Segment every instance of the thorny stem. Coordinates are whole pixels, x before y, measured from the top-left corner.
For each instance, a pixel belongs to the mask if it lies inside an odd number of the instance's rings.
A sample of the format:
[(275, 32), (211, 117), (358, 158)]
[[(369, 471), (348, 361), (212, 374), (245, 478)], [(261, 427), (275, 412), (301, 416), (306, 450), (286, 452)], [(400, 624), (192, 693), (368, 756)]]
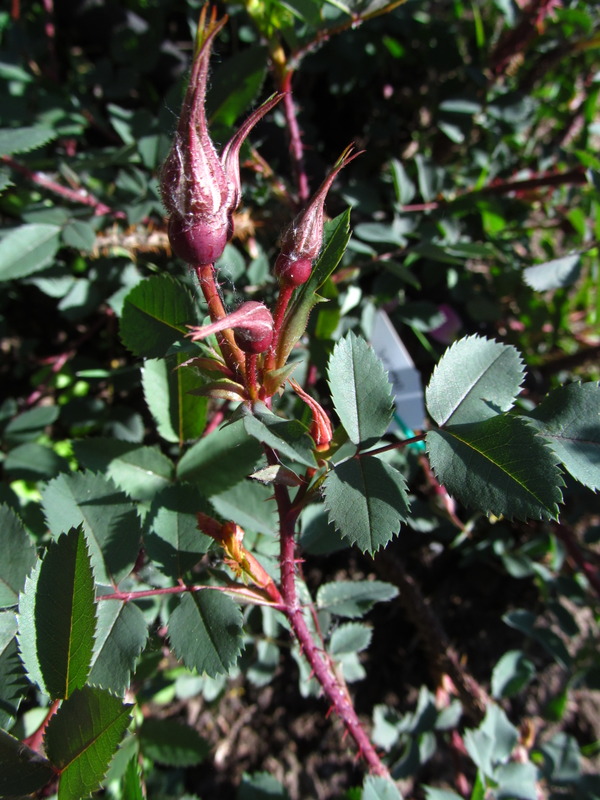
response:
[[(207, 304), (210, 318), (214, 322), (226, 316), (226, 311), (223, 305), (215, 277), (214, 264), (196, 265), (195, 270), (202, 291)], [(228, 329), (218, 332), (217, 336), (222, 354), (225, 361), (234, 374), (244, 375), (245, 367), (244, 353), (237, 347), (232, 329)]]
[[(390, 773), (379, 757), (356, 712), (346, 686), (341, 677), (335, 674), (331, 663), (315, 640), (307, 624), (298, 596), (296, 586), (296, 555), (295, 525), (299, 511), (298, 507), (292, 506), (287, 488), (281, 485), (275, 485), (275, 497), (278, 511), (280, 527), (280, 562), (281, 578), (280, 589), (283, 600), (283, 611), (289, 620), (293, 633), (319, 684), (357, 746), (361, 757), (366, 761), (372, 774), (391, 779)], [(277, 456), (272, 449), (266, 448), (267, 460), (272, 465), (277, 463)]]
[(308, 202), (310, 195), (309, 184), (305, 169), (302, 140), (297, 118), (295, 105), (291, 88), (291, 83), (293, 71), (288, 69), (285, 73), (281, 85), (281, 90), (285, 93), (283, 99), (283, 107), (290, 139), (290, 153), (297, 186), (299, 206), (303, 206)]
[(254, 403), (258, 400), (258, 388), (257, 365), (258, 354), (247, 353), (245, 357), (246, 379), (246, 386), (251, 402)]
[(92, 207), (96, 216), (107, 215), (117, 219), (126, 219), (126, 212), (113, 210), (93, 196), (85, 189), (76, 190), (63, 186), (41, 172), (33, 171), (24, 165), (9, 156), (0, 156), (0, 161), (27, 178), (37, 185), (50, 191), (70, 201)]
[(279, 344), (279, 339), (285, 314), (294, 289), (292, 286), (284, 285), (280, 289), (277, 299), (276, 305), (273, 316), (273, 341), (266, 360), (265, 367), (268, 370), (273, 369), (275, 365), (275, 359)]

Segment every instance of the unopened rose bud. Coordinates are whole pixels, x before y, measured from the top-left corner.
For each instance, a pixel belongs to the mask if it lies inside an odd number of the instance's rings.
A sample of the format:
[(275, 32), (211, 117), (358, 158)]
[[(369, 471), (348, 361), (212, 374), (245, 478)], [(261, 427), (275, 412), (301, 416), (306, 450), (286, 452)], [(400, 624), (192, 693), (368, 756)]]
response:
[(271, 97), (247, 119), (225, 147), (220, 158), (209, 135), (205, 109), (205, 102), (209, 63), (213, 40), (226, 22), (227, 16), (217, 22), (214, 12), (207, 23), (205, 6), (201, 14), (196, 42), (196, 50), (190, 78), (172, 147), (161, 172), (161, 194), (164, 204), (170, 215), (169, 238), (174, 253), (188, 263), (195, 265), (211, 264), (219, 258), (233, 233), (232, 216), (240, 201), (239, 151), (244, 140), (252, 128), (281, 98), (282, 94)]
[(307, 206), (298, 216), (283, 236), (281, 250), (275, 264), (274, 272), (282, 285), (295, 287), (306, 283), (311, 274), (313, 262), (319, 254), (322, 248), (324, 220), (324, 205), (327, 193), (340, 170), (361, 153), (352, 153), (353, 146), (349, 146), (342, 154)]
[(246, 301), (236, 311), (206, 326), (200, 327), (191, 327), (188, 335), (194, 341), (199, 341), (214, 333), (227, 329), (233, 329), (237, 345), (243, 352), (251, 354), (259, 354), (268, 350), (273, 340), (274, 326), (273, 318), (268, 308), (261, 303), (254, 301)]

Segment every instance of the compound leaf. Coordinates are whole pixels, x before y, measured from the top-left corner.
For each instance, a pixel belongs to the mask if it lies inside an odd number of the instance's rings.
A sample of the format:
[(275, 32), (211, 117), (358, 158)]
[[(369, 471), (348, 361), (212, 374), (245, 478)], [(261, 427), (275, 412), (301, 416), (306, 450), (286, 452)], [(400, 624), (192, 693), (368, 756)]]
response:
[(514, 347), (474, 335), (461, 339), (447, 350), (435, 368), (426, 391), (426, 402), (429, 413), (439, 426), (478, 422), (490, 418), (511, 407), (520, 387), (524, 375), (523, 364), (519, 353)]
[(121, 695), (129, 685), (131, 673), (148, 637), (148, 629), (143, 613), (136, 604), (104, 599), (97, 604), (97, 629), (88, 683), (111, 691)]
[(339, 418), (350, 439), (354, 444), (366, 446), (370, 443), (375, 442), (385, 433), (391, 420), (393, 408), (393, 402), (390, 383), (383, 365), (371, 346), (363, 339), (350, 332), (346, 337), (338, 342), (334, 348), (328, 366), (328, 380), (334, 405)]
[(56, 537), (63, 531), (82, 525), (87, 538), (92, 563), (97, 582), (114, 585), (133, 568), (139, 551), (140, 529), (135, 507), (123, 492), (117, 490), (113, 482), (87, 471), (68, 475), (63, 474), (48, 483), (42, 494), (42, 503), (51, 534)]
[(179, 604), (171, 616), (168, 629), (170, 641), (174, 651), (189, 669), (195, 669), (200, 673), (205, 672), (211, 677), (221, 674), (226, 674), (236, 662), (242, 648), (242, 616), (240, 610), (233, 600), (220, 592), (212, 590), (204, 590), (182, 596)]
[(0, 797), (11, 798), (18, 798), (35, 793), (46, 785), (55, 775), (54, 771), (50, 762), (9, 734), (0, 729)]
[(478, 423), (455, 425), (442, 431), (430, 431), (426, 438), (430, 461), (438, 480), (467, 506), (474, 507), (486, 513), (520, 519), (549, 519), (556, 518), (562, 497), (561, 489), (562, 479), (553, 454), (533, 428), (521, 419), (513, 416), (498, 416)]
[(406, 482), (401, 473), (376, 457), (367, 455), (343, 462), (328, 473), (324, 485), (325, 504), (330, 522), (336, 526), (343, 538), (372, 554), (391, 540), (399, 531), (401, 523), (406, 520), (409, 513)]
[(328, 611), (333, 614), (349, 618), (360, 618), (370, 610), (375, 603), (388, 601), (399, 595), (396, 587), (389, 583), (378, 581), (335, 581), (321, 586), (317, 593), (317, 606), (321, 609)]
[(49, 722), (44, 740), (46, 752), (51, 762), (60, 773), (58, 795), (58, 800), (80, 800), (99, 788), (111, 760), (129, 724), (131, 707), (122, 703), (120, 699), (104, 690), (86, 686), (77, 690), (62, 705)]
[[(31, 658), (36, 658), (45, 691), (53, 698), (67, 698), (86, 682), (93, 650), (95, 625), (94, 581), (84, 534), (79, 530), (73, 530), (49, 545), (35, 581), (26, 586), (25, 594), (35, 589), (35, 599), (32, 604), (30, 599), (20, 605), (19, 638), (26, 668)], [(28, 648), (23, 647), (24, 640), (28, 640)], [(33, 678), (38, 671), (34, 666)]]
[(530, 415), (538, 431), (549, 443), (553, 451), (573, 478), (596, 492), (600, 489), (600, 383), (575, 383), (560, 387), (551, 392)]
[(29, 537), (22, 523), (13, 510), (3, 504), (0, 508), (0, 551), (2, 555), (0, 559), (0, 609), (18, 604), (18, 596), (24, 585), (27, 576), (35, 563), (36, 555), (35, 547)]
[(187, 332), (186, 324), (195, 322), (196, 314), (192, 296), (182, 284), (167, 275), (151, 277), (137, 284), (125, 298), (120, 325), (120, 335), (123, 343), (134, 355), (149, 358), (158, 358), (164, 356), (173, 343), (179, 340)]

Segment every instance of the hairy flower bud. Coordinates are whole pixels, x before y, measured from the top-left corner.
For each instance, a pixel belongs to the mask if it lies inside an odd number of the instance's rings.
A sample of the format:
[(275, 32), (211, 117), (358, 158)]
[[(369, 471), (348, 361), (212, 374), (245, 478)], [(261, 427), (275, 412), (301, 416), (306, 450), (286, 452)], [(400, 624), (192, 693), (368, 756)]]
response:
[(274, 273), (283, 285), (295, 287), (306, 283), (312, 271), (312, 264), (319, 254), (322, 246), (324, 221), (324, 205), (327, 194), (338, 173), (360, 153), (352, 153), (353, 145), (346, 148), (307, 206), (297, 217), (284, 234), (280, 253), (275, 263)]
[(259, 354), (268, 350), (272, 342), (274, 330), (273, 318), (268, 308), (261, 303), (254, 301), (246, 301), (236, 311), (206, 326), (200, 327), (191, 327), (188, 335), (194, 341), (202, 340), (211, 334), (227, 329), (233, 329), (237, 345), (243, 352), (251, 354)]
[(223, 150), (220, 158), (208, 132), (205, 102), (209, 63), (213, 41), (226, 22), (227, 16), (217, 22), (214, 11), (207, 22), (205, 5), (200, 16), (193, 66), (172, 146), (161, 173), (161, 195), (165, 206), (170, 215), (169, 238), (174, 254), (193, 265), (214, 263), (220, 256), (233, 232), (232, 216), (240, 201), (241, 189), (239, 170), (239, 151), (244, 140), (254, 125), (280, 100), (283, 95), (274, 95), (250, 115)]

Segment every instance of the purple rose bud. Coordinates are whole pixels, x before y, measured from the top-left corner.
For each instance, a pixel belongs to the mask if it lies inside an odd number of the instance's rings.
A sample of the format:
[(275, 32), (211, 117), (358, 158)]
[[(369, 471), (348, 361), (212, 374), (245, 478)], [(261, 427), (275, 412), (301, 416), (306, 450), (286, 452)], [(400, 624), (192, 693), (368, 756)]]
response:
[(191, 327), (188, 335), (194, 341), (202, 340), (211, 334), (227, 329), (233, 329), (237, 345), (243, 352), (251, 354), (259, 354), (267, 351), (271, 345), (273, 339), (274, 325), (272, 314), (264, 304), (254, 301), (246, 301), (236, 311), (206, 326), (200, 327)]
[(211, 264), (219, 258), (233, 233), (232, 216), (240, 201), (239, 151), (244, 140), (252, 128), (284, 95), (275, 95), (253, 112), (225, 147), (220, 158), (209, 135), (205, 109), (205, 103), (209, 63), (213, 40), (226, 23), (227, 16), (217, 22), (214, 9), (210, 19), (206, 20), (206, 6), (203, 7), (199, 22), (194, 60), (189, 82), (172, 146), (161, 173), (161, 195), (165, 206), (170, 215), (169, 238), (173, 250), (178, 257), (193, 265)]
[(282, 285), (297, 287), (304, 284), (308, 279), (312, 270), (312, 264), (319, 254), (322, 246), (324, 221), (324, 205), (327, 193), (340, 170), (361, 153), (352, 153), (353, 145), (346, 148), (305, 209), (299, 214), (283, 236), (280, 254), (276, 261), (274, 271)]

